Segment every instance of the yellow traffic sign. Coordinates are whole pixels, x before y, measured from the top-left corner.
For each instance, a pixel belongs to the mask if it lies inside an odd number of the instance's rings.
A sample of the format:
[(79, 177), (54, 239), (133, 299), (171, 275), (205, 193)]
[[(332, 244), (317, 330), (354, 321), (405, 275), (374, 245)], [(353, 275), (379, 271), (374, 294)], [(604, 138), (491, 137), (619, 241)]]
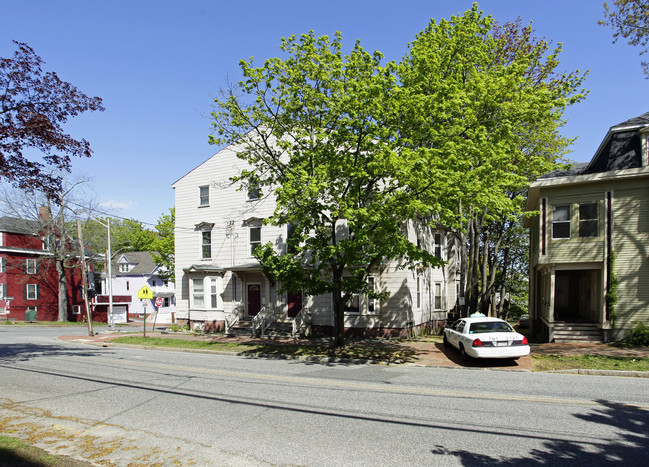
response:
[(138, 298), (141, 299), (153, 299), (153, 292), (149, 287), (145, 285), (138, 292)]

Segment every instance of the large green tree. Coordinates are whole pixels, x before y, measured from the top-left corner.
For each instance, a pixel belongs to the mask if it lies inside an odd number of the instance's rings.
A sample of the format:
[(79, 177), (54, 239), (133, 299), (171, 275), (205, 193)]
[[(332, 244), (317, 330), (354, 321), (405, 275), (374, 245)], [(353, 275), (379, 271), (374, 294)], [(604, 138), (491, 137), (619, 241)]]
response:
[[(641, 48), (640, 56), (646, 54), (649, 43), (649, 5), (646, 0), (614, 0), (611, 8), (606, 1), (603, 5), (604, 7), (604, 13), (606, 20), (600, 21), (599, 24), (609, 26), (615, 31), (613, 37), (615, 42), (621, 37), (627, 40), (628, 44), (634, 46)], [(641, 61), (646, 79), (649, 79), (649, 62)]]
[(359, 293), (375, 298), (384, 296), (367, 281), (367, 276), (386, 259), (402, 258), (404, 265), (413, 263), (438, 264), (436, 259), (407, 240), (405, 225), (408, 220), (431, 214), (429, 208), (412, 195), (409, 183), (413, 178), (413, 161), (399, 153), (395, 112), (391, 105), (398, 87), (393, 64), (382, 65), (381, 53), (367, 53), (358, 42), (347, 55), (343, 53), (341, 35), (317, 37), (311, 32), (299, 37), (294, 36), (282, 40), (281, 49), (286, 57), (269, 59), (260, 67), (255, 67), (252, 61), (240, 63), (244, 79), (222, 99), (216, 99), (217, 109), (213, 114), (216, 133), (212, 142), (244, 145), (238, 156), (248, 162), (250, 168), (241, 173), (236, 180), (257, 185), (277, 199), (276, 211), (266, 222), (276, 225), (291, 225), (286, 253), (268, 244), (255, 251), (266, 271), (280, 281), (285, 289), (313, 294), (332, 294), (335, 319), (335, 345), (344, 345), (344, 307), (352, 294)]
[(175, 225), (175, 208), (170, 208), (168, 214), (164, 214), (159, 217), (155, 227), (157, 232), (156, 238), (151, 245), (151, 250), (153, 253), (153, 258), (156, 263), (164, 269), (157, 274), (160, 278), (173, 281), (175, 280), (175, 237), (174, 233)]
[(571, 142), (559, 133), (565, 108), (583, 98), (582, 84), (584, 73), (557, 73), (561, 45), (551, 49), (547, 42), (533, 37), (531, 27), (517, 22), (498, 25), (491, 16), (485, 16), (475, 3), (472, 9), (449, 20), (433, 21), (415, 38), (399, 67), (405, 114), (400, 133), (402, 146), (423, 160), (421, 175), (422, 197), (429, 205), (438, 204), (439, 221), (457, 231), (462, 245), (462, 293), (471, 309), (489, 304), (496, 285), (496, 270), (508, 229), (517, 225), (523, 214), (525, 192), (530, 180), (556, 168)]

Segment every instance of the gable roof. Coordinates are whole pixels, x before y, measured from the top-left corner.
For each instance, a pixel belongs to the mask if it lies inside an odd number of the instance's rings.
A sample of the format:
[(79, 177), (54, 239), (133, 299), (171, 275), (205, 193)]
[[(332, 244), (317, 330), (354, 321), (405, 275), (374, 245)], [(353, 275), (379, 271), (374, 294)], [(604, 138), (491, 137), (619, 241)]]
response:
[[(139, 252), (132, 252), (122, 253), (113, 258), (112, 265), (113, 273), (117, 276), (128, 276), (139, 275), (148, 276), (153, 275), (158, 267), (154, 261), (151, 253), (147, 251), (141, 251)], [(119, 267), (122, 257), (130, 264), (136, 264), (129, 272), (120, 272)]]
[(649, 126), (649, 112), (640, 115), (632, 118), (611, 127), (604, 138), (584, 173), (596, 173), (614, 170), (629, 169), (638, 168), (642, 167), (642, 142), (637, 132)]

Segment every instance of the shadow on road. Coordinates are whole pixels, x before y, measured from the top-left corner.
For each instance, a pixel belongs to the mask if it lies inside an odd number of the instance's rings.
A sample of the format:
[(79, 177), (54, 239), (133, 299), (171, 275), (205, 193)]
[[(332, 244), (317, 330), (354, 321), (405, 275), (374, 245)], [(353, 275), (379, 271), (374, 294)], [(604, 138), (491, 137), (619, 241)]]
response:
[(65, 356), (94, 356), (99, 354), (101, 350), (74, 349), (57, 345), (45, 344), (30, 344), (32, 343), (18, 344), (0, 344), (0, 360), (4, 363), (21, 362), (40, 357)]
[(430, 452), (436, 455), (456, 456), (462, 465), (489, 465), (522, 466), (548, 465), (575, 466), (595, 465), (600, 466), (612, 465), (641, 466), (647, 465), (647, 446), (649, 446), (649, 411), (642, 408), (598, 400), (600, 406), (587, 414), (574, 414), (575, 418), (595, 424), (602, 424), (610, 427), (608, 438), (591, 441), (547, 440), (543, 441), (543, 449), (532, 449), (527, 456), (520, 458), (512, 458), (505, 456), (494, 457), (463, 450), (449, 450), (442, 446), (438, 446)]

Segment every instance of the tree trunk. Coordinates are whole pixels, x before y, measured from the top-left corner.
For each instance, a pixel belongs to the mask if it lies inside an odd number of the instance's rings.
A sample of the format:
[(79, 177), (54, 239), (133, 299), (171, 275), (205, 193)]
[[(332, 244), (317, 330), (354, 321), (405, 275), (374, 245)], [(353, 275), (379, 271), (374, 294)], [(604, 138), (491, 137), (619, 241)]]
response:
[(63, 260), (55, 260), (58, 279), (58, 321), (68, 321), (68, 300), (67, 293), (68, 289), (67, 284), (66, 270), (63, 263)]
[(340, 288), (336, 288), (332, 293), (334, 312), (334, 337), (333, 346), (341, 348), (345, 346), (344, 335), (344, 297)]

